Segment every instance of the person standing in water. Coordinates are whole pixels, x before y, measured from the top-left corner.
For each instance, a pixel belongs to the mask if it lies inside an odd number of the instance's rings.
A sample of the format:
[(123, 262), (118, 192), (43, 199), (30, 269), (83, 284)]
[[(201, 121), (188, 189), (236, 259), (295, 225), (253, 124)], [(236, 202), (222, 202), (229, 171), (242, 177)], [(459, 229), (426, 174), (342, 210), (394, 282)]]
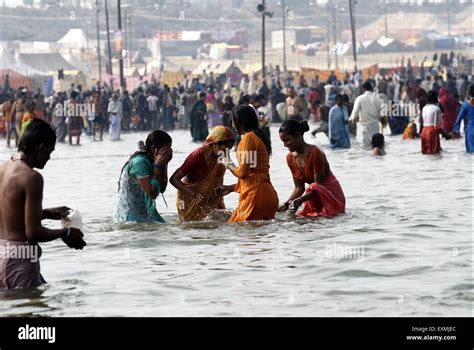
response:
[[(55, 220), (62, 220), (69, 214), (70, 208), (62, 207), (47, 209), (42, 209), (43, 189), (43, 176), (33, 168), (43, 169), (55, 148), (56, 136), (53, 130), (44, 120), (34, 119), (27, 126), (20, 140), (18, 148), (18, 154), (0, 166), (0, 230), (0, 247), (3, 252), (13, 248), (39, 252), (37, 258), (42, 254), (38, 243), (51, 241), (61, 238), (66, 245), (75, 249), (82, 249), (86, 245), (81, 231), (75, 228), (49, 229), (43, 226), (41, 221), (46, 219)], [(45, 282), (40, 272), (40, 267), (38, 259), (23, 259), (6, 256), (3, 253), (0, 257), (0, 290), (5, 290), (38, 287)]]
[(207, 120), (207, 110), (205, 102), (206, 97), (206, 93), (202, 92), (199, 95), (199, 99), (195, 102), (191, 108), (190, 113), (190, 129), (193, 141), (196, 142), (203, 142), (207, 137), (209, 133), (208, 129)]
[(356, 98), (351, 116), (348, 122), (355, 122), (358, 117), (360, 124), (364, 147), (371, 147), (371, 141), (373, 135), (380, 132), (380, 127), (382, 107), (382, 101), (374, 92), (373, 86), (368, 81), (363, 84), (364, 94)]
[(329, 131), (330, 147), (333, 149), (341, 148), (343, 149), (347, 149), (351, 147), (349, 130), (348, 121), (349, 117), (347, 108), (344, 104), (344, 95), (337, 95), (335, 100), (337, 104), (331, 108), (329, 115)]
[(463, 104), (459, 113), (453, 129), (453, 133), (456, 137), (460, 137), (461, 122), (465, 119), (465, 145), (467, 153), (474, 153), (474, 85), (470, 85), (468, 89), (468, 93), (467, 100)]
[(442, 126), (441, 110), (438, 105), (438, 97), (435, 91), (431, 91), (428, 93), (427, 104), (423, 109), (422, 115), (423, 117), (423, 129), (421, 133), (421, 146), (423, 154), (436, 154), (441, 152), (440, 138), (440, 134)]
[(237, 106), (232, 112), (232, 116), (233, 122), (240, 135), (243, 135), (237, 151), (239, 166), (236, 166), (227, 158), (226, 166), (238, 180), (237, 184), (226, 186), (219, 186), (216, 190), (216, 194), (224, 196), (232, 192), (239, 192), (239, 203), (228, 222), (241, 222), (249, 220), (270, 220), (274, 219), (278, 208), (278, 197), (270, 180), (269, 167), (269, 158), (271, 154), (271, 146), (269, 141), (264, 134), (259, 128), (259, 120), (253, 108), (249, 106)]
[(80, 113), (81, 108), (77, 108), (78, 104), (76, 100), (78, 93), (75, 91), (71, 91), (70, 98), (67, 104), (67, 115), (68, 113), (67, 124), (69, 145), (73, 145), (72, 139), (75, 135), (76, 139), (76, 145), (80, 145), (80, 137), (82, 133), (83, 125), (83, 119)]
[(6, 144), (9, 149), (10, 147), (10, 141), (13, 134), (15, 141), (15, 147), (18, 147), (18, 142), (19, 136), (16, 130), (16, 126), (15, 117), (14, 113), (12, 113), (13, 109), (13, 105), (15, 101), (14, 95), (11, 95), (8, 101), (4, 103), (2, 107), (3, 117), (5, 122), (6, 130)]
[(172, 139), (167, 133), (161, 130), (154, 130), (147, 137), (144, 150), (140, 150), (134, 153), (125, 164), (122, 169), (119, 179), (118, 204), (114, 216), (114, 221), (119, 223), (128, 222), (142, 223), (143, 222), (159, 222), (164, 223), (163, 219), (156, 210), (155, 200), (160, 193), (164, 193), (167, 187), (168, 179), (167, 171), (168, 169), (168, 164), (172, 158)]
[(382, 156), (386, 155), (386, 153), (384, 149), (385, 143), (384, 135), (380, 133), (376, 133), (372, 138), (372, 143), (373, 155), (376, 156)]
[(112, 141), (119, 141), (120, 139), (121, 126), (121, 122), (123, 114), (122, 103), (119, 99), (118, 93), (114, 93), (112, 96), (112, 100), (110, 101), (107, 109), (109, 117), (110, 124), (109, 131), (109, 135)]
[(21, 129), (23, 117), (26, 111), (26, 105), (28, 100), (26, 95), (25, 93), (21, 93), (18, 97), (16, 102), (13, 105), (12, 110), (12, 114), (13, 114), (15, 118), (16, 130), (18, 135), (21, 135)]
[[(300, 122), (292, 120), (285, 121), (279, 131), (281, 140), (286, 148), (288, 148), (287, 163), (292, 174), (295, 187), (289, 198), (279, 209), (280, 212), (284, 212), (290, 209), (296, 212), (299, 207), (303, 205), (302, 209), (298, 214), (305, 217), (329, 217), (344, 213), (346, 201), (343, 191), (338, 181), (331, 171), (330, 166), (323, 151), (319, 147), (306, 144), (303, 138), (304, 133), (310, 130), (306, 121)], [(304, 188), (307, 183), (309, 188)]]
[(223, 197), (215, 195), (215, 188), (223, 185), (223, 181), (226, 169), (222, 161), (224, 155), (227, 154), (234, 144), (234, 138), (232, 132), (229, 128), (222, 126), (217, 126), (212, 131), (207, 138), (205, 144), (190, 154), (186, 159), (181, 167), (177, 169), (170, 179), (171, 184), (178, 189), (177, 196), (177, 209), (180, 220), (185, 221), (196, 221), (204, 219), (212, 210), (219, 209), (225, 209)]
[(20, 136), (21, 136), (26, 128), (31, 122), (33, 120), (37, 118), (35, 110), (35, 102), (33, 101), (28, 101), (26, 105), (26, 110), (27, 110), (24, 115), (22, 120), (22, 124)]

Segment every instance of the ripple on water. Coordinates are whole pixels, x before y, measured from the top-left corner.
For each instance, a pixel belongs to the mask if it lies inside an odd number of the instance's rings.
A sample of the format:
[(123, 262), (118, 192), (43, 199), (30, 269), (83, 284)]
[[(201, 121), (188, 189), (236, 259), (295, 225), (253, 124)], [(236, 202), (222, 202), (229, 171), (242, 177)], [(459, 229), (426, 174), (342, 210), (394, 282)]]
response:
[(431, 266), (419, 266), (421, 267), (416, 267), (402, 270), (390, 273), (379, 273), (366, 270), (347, 270), (337, 273), (332, 276), (336, 277), (342, 276), (345, 277), (399, 277), (411, 275), (417, 275), (421, 273), (431, 269)]

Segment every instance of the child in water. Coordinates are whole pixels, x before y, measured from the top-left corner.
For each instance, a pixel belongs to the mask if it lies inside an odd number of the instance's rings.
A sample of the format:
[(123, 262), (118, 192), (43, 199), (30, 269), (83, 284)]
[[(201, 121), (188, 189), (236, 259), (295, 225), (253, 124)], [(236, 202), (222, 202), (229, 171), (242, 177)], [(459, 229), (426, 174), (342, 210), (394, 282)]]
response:
[(386, 154), (386, 153), (384, 149), (384, 137), (382, 134), (378, 133), (374, 135), (373, 135), (371, 143), (372, 145), (373, 151), (373, 155), (376, 156), (382, 156)]

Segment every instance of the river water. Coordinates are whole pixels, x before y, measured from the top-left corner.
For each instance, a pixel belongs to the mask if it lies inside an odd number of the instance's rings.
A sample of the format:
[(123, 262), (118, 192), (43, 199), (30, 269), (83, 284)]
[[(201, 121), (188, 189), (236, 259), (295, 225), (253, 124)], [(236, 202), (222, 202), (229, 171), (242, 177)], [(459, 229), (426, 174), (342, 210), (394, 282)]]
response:
[[(462, 141), (442, 141), (442, 156), (422, 156), (420, 140), (402, 141), (399, 136), (387, 138), (387, 157), (375, 158), (356, 141), (348, 152), (327, 150), (327, 139), (307, 137), (308, 142), (316, 142), (324, 148), (333, 171), (343, 187), (347, 201), (347, 213), (334, 219), (295, 219), (288, 214), (278, 214), (275, 221), (227, 225), (223, 220), (183, 224), (176, 223), (175, 190), (170, 184), (166, 193), (168, 207), (158, 198), (158, 209), (167, 221), (165, 225), (114, 225), (111, 218), (116, 204), (117, 181), (122, 165), (136, 148), (137, 141), (146, 138), (146, 134), (124, 134), (121, 142), (93, 142), (84, 136), (81, 147), (58, 144), (51, 160), (41, 172), (45, 177), (44, 207), (66, 205), (81, 210), (87, 246), (81, 253), (69, 249), (60, 240), (43, 244), (42, 272), (48, 284), (38, 289), (0, 293), (0, 315), (5, 316), (472, 316), (473, 288), (473, 202), (473, 158), (467, 155)], [(278, 139), (277, 126), (271, 128), (274, 153), (271, 162), (271, 178), (282, 203), (290, 195), (293, 183), (286, 162), (286, 150)], [(170, 175), (197, 145), (190, 142), (189, 131), (172, 131), (174, 156), (170, 166)], [(238, 195), (232, 194), (224, 199), (228, 208), (236, 208)], [(2, 140), (0, 160), (8, 159), (12, 151), (5, 148)], [(57, 222), (44, 222), (48, 227), (59, 227)], [(226, 175), (226, 184), (234, 181), (231, 175)]]

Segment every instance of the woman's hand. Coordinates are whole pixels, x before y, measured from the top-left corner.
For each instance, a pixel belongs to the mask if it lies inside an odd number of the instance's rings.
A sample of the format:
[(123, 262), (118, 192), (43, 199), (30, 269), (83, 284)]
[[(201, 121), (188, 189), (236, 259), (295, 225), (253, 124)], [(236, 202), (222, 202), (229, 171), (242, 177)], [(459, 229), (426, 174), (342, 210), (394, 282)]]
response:
[(167, 164), (171, 161), (173, 154), (173, 152), (171, 148), (167, 148), (169, 149), (161, 150), (155, 150), (154, 159), (155, 163), (160, 164)]
[(461, 134), (460, 133), (452, 132), (450, 134), (449, 132), (449, 137), (450, 135), (452, 139), (457, 139), (461, 138)]
[(195, 191), (192, 197), (196, 202), (198, 204), (200, 204), (205, 198), (205, 196), (200, 193)]
[(233, 192), (233, 186), (231, 186), (221, 185), (214, 189), (215, 194), (218, 196), (222, 196), (222, 197), (227, 195)]
[(287, 203), (285, 203), (278, 208), (278, 212), (286, 212), (289, 208), (289, 204)]
[(296, 212), (301, 205), (302, 205), (303, 201), (301, 197), (298, 198), (290, 202), (289, 207), (290, 210)]

